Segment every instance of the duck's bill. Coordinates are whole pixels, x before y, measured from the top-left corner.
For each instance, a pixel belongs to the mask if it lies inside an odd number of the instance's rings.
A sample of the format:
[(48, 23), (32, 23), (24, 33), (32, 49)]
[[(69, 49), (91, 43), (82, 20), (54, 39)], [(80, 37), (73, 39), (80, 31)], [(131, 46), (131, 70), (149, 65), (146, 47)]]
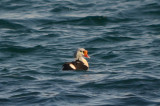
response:
[(84, 57), (90, 58), (90, 56), (88, 56), (88, 51), (86, 49), (84, 52)]

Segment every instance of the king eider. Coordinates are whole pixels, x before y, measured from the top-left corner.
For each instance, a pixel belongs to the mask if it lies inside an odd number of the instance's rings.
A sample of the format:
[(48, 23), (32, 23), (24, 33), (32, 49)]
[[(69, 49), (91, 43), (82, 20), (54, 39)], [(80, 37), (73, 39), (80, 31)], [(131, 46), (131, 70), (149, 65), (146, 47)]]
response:
[(78, 48), (75, 54), (74, 53), (75, 61), (71, 62), (67, 62), (64, 64), (63, 65), (62, 71), (63, 70), (88, 70), (89, 66), (87, 60), (83, 57), (90, 58), (88, 55), (88, 51), (83, 48), (79, 48), (79, 50)]

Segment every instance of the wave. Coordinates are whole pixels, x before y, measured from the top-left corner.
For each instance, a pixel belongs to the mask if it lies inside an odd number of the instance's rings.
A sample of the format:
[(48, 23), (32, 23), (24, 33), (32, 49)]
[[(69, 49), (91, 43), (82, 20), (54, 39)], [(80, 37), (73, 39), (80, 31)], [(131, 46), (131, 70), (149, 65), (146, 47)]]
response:
[(51, 12), (58, 13), (67, 12), (68, 11), (69, 12), (75, 10), (73, 8), (65, 6), (58, 6), (49, 11)]
[(113, 16), (109, 16), (98, 15), (94, 16), (75, 17), (73, 16), (58, 17), (54, 17), (51, 19), (52, 18), (44, 19), (33, 19), (31, 20), (39, 23), (43, 23), (41, 24), (45, 26), (48, 25), (69, 25), (84, 26), (106, 26), (108, 24), (114, 23), (118, 24), (116, 23), (121, 23), (128, 22), (134, 20), (133, 18), (128, 17), (124, 17), (117, 15)]
[[(4, 98), (0, 98), (1, 105), (5, 105), (7, 104), (5, 103), (10, 102), (10, 99)], [(3, 104), (3, 103), (4, 103), (5, 104)]]
[(8, 45), (4, 44), (0, 44), (1, 45), (0, 50), (2, 51), (16, 53), (30, 53), (35, 51), (36, 50), (43, 48), (43, 47), (39, 45), (37, 46), (32, 47), (28, 47), (18, 46), (10, 45), (6, 44)]
[[(96, 82), (91, 82), (80, 85), (79, 88), (93, 88), (95, 90), (104, 89), (108, 90), (106, 89), (113, 89), (111, 88), (118, 89), (131, 89), (131, 91), (134, 87), (135, 91), (137, 89), (145, 89), (147, 86), (148, 90), (150, 87), (150, 89), (154, 89), (153, 86), (158, 87), (159, 87), (158, 82), (159, 84), (159, 79), (151, 77), (146, 77), (144, 78), (133, 78), (120, 80), (104, 79), (100, 81)], [(151, 84), (149, 83), (152, 83), (152, 87), (148, 86)]]
[(116, 42), (127, 41), (134, 40), (134, 38), (130, 37), (116, 36), (107, 36), (104, 38), (111, 42)]
[(0, 19), (0, 28), (6, 28), (15, 29), (24, 28), (24, 26), (10, 21), (8, 20)]
[(143, 5), (137, 9), (139, 9), (140, 12), (141, 10), (143, 14), (150, 15), (160, 15), (160, 10), (159, 12), (160, 6), (158, 3), (154, 2), (153, 3), (145, 4), (147, 5)]
[(5, 29), (10, 29), (8, 30), (3, 30), (7, 32), (5, 33), (29, 33), (35, 31), (33, 28), (29, 28), (31, 27), (27, 25), (23, 25), (24, 23), (28, 23), (23, 20), (14, 20), (10, 19), (12, 20), (0, 19), (0, 28), (2, 28), (2, 30)]
[(121, 42), (133, 40), (136, 40), (134, 38), (130, 37), (116, 36), (110, 36), (106, 35), (102, 37), (96, 37), (86, 41), (88, 42), (86, 43), (94, 44), (99, 43), (103, 43), (103, 42), (107, 43), (108, 41), (108, 43)]
[(129, 95), (125, 95), (124, 97), (120, 98), (116, 98), (115, 101), (117, 99), (121, 101), (120, 105), (123, 106), (130, 105), (134, 105), (132, 104), (139, 106), (144, 106), (152, 104), (155, 104), (155, 102), (151, 101), (153, 100), (147, 99), (145, 97), (137, 95), (133, 95), (131, 94)]
[(119, 55), (115, 53), (113, 52), (115, 51), (111, 51), (109, 52), (105, 55), (104, 55), (100, 58), (104, 59), (108, 59), (106, 60), (111, 59), (118, 57)]
[(101, 25), (99, 26), (103, 25), (107, 25), (105, 24), (109, 21), (107, 17), (103, 16), (88, 16), (84, 17), (68, 17), (52, 20), (53, 19), (49, 20), (51, 19), (45, 20), (42, 21), (47, 23), (43, 24), (45, 25), (50, 24), (48, 25), (53, 24), (60, 24), (65, 25), (63, 24), (72, 25), (84, 25), (82, 26), (94, 25), (98, 26)]
[(72, 22), (76, 23), (78, 25), (104, 25), (108, 22), (108, 18), (104, 16), (86, 16), (88, 17), (81, 18), (71, 21)]
[(12, 74), (14, 75), (10, 75), (6, 76), (8, 75), (4, 76), (3, 77), (3, 78), (7, 78), (9, 79), (12, 78), (10, 79), (21, 80), (35, 80), (37, 79), (31, 76), (25, 75), (24, 76), (16, 75)]

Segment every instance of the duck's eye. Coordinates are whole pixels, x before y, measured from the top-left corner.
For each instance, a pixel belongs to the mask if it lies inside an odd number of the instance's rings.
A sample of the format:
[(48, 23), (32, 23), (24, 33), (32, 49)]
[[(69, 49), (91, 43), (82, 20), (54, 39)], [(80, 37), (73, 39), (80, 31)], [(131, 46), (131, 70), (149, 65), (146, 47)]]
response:
[(79, 51), (82, 52), (84, 51)]

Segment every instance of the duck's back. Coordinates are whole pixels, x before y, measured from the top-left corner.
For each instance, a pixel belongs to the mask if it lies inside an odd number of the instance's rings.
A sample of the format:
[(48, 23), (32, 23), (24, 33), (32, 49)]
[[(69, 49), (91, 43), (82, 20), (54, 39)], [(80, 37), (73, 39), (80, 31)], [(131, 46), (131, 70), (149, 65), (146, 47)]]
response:
[(72, 62), (68, 62), (63, 65), (63, 69), (61, 70), (88, 70), (88, 68), (85, 64), (84, 66), (84, 63), (78, 60)]

